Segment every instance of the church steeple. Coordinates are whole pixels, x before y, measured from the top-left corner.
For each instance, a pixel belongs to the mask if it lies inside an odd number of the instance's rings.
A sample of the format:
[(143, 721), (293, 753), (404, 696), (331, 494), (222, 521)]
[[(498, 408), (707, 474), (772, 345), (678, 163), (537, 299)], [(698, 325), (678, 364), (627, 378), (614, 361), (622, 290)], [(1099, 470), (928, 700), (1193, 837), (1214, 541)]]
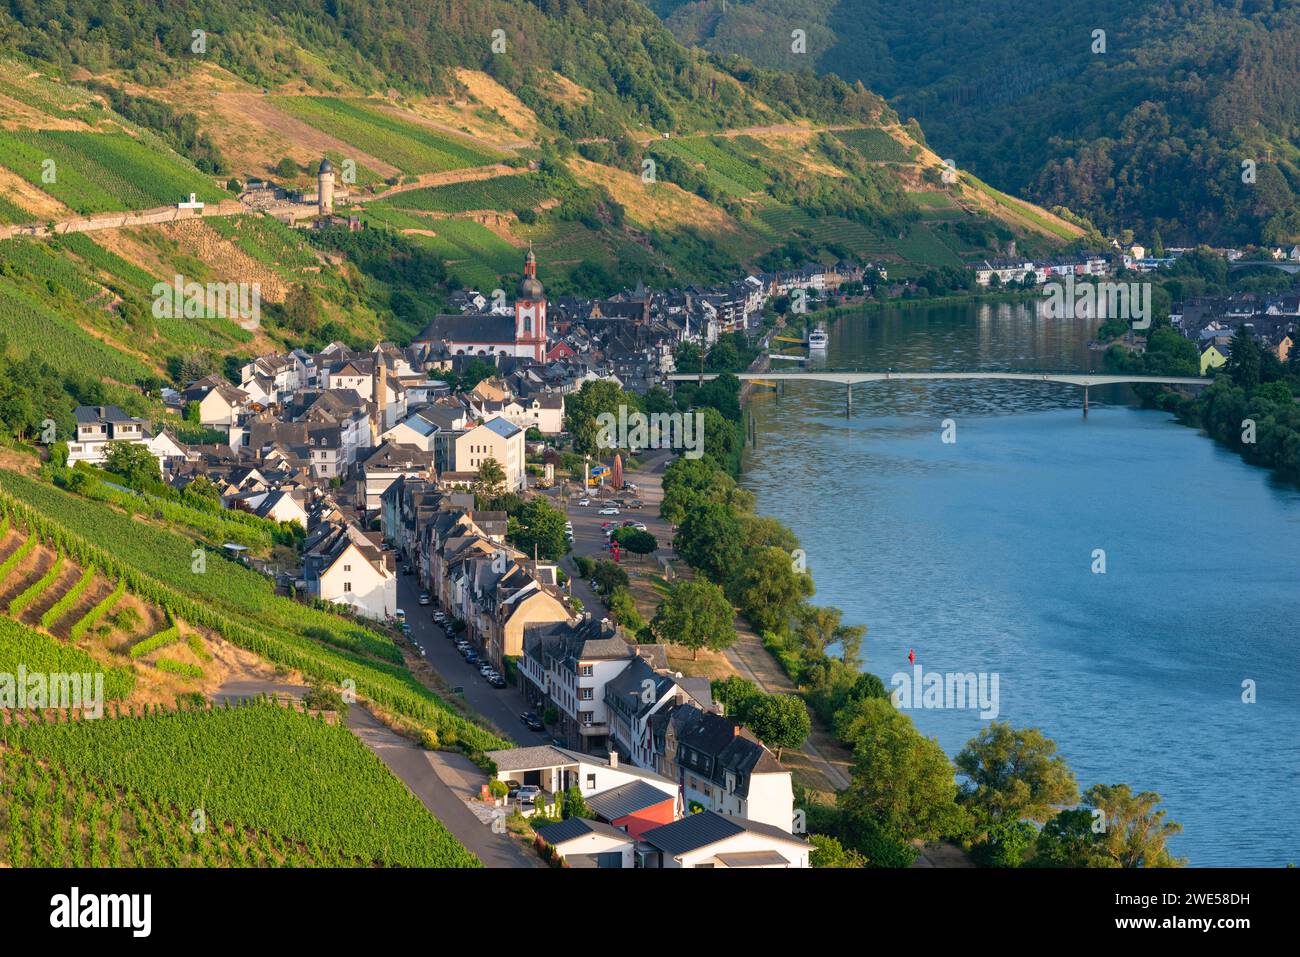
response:
[(516, 355), (531, 355), (537, 363), (545, 360), (547, 340), (547, 307), (544, 288), (537, 278), (536, 256), (531, 244), (524, 258), (524, 275), (520, 282), (515, 306), (516, 322), (515, 336), (516, 344)]

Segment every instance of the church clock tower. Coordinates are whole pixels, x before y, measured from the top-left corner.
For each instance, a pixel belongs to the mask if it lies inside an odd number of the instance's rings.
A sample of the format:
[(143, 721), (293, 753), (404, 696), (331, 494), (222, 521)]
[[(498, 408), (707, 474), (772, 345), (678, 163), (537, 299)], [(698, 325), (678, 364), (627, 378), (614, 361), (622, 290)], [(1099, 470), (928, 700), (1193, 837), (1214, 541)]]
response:
[(543, 286), (536, 277), (536, 258), (530, 244), (524, 263), (524, 276), (520, 283), (515, 306), (516, 327), (515, 325), (516, 356), (530, 356), (540, 363), (545, 361), (547, 341), (547, 306)]

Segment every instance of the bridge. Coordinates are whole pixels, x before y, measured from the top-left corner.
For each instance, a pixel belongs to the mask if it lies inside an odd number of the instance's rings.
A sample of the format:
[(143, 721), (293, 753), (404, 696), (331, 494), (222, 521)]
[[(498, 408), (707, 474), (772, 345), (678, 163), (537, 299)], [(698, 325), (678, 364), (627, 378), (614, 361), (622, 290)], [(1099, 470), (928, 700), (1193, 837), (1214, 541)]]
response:
[[(986, 372), (884, 372), (823, 370), (787, 372), (748, 372), (736, 374), (741, 381), (781, 382), (806, 380), (842, 384), (846, 386), (846, 412), (852, 412), (852, 386), (860, 383), (890, 381), (950, 381), (954, 380), (995, 381), (1049, 382), (1082, 387), (1084, 391), (1083, 415), (1088, 413), (1088, 389), (1093, 386), (1149, 384), (1205, 387), (1213, 384), (1213, 379), (1200, 377), (1151, 376), (1080, 373)], [(695, 374), (681, 373), (668, 376), (670, 381), (703, 381), (717, 378), (717, 373)]]

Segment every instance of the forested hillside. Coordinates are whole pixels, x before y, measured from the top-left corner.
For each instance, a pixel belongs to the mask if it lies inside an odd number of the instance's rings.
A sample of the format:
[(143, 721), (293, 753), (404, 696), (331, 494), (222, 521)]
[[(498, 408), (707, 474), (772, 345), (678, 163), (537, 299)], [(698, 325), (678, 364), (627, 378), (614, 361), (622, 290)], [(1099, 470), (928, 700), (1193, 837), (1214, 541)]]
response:
[[(957, 0), (733, 0), (727, 4), (651, 0), (680, 38), (719, 52), (744, 54), (767, 66), (792, 66), (791, 30), (807, 30), (807, 58), (819, 71), (861, 81), (887, 97), (902, 116), (919, 118), (935, 150), (997, 186), (1025, 195), (1046, 206), (1063, 205), (1108, 229), (1134, 228), (1142, 236), (1158, 231), (1166, 242), (1293, 242), (1300, 238), (1300, 156), (1294, 144), (1300, 99), (1294, 80), (1299, 65), (1300, 5), (1287, 0), (1104, 0), (1081, 6), (993, 0), (973, 10)], [(1242, 182), (1242, 161), (1257, 162), (1256, 182)]]

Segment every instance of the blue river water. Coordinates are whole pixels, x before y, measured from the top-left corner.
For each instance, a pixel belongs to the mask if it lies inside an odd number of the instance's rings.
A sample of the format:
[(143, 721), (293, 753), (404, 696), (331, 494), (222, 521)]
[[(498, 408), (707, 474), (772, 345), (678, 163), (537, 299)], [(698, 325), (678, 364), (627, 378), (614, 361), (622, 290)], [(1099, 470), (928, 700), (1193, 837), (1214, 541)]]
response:
[[(1185, 828), (1168, 846), (1195, 866), (1283, 865), (1300, 857), (1300, 491), (1160, 412), (1140, 409), (1127, 388), (1094, 389), (1086, 420), (1079, 388), (1045, 383), (879, 383), (855, 387), (852, 417), (846, 417), (844, 386), (804, 381), (751, 401), (758, 445), (747, 454), (743, 483), (756, 492), (759, 511), (782, 519), (801, 538), (817, 588), (814, 602), (842, 607), (846, 621), (868, 625), (864, 665), (890, 685), (895, 672), (910, 672), (909, 650), (925, 671), (998, 674), (999, 720), (1039, 728), (1056, 742), (1084, 789), (1094, 783), (1122, 783), (1161, 794), (1168, 817)], [(968, 306), (875, 312), (843, 317), (832, 326), (826, 368), (909, 371), (1099, 370), (1102, 356), (1086, 348), (1096, 320), (1044, 320), (1023, 306)], [(987, 723), (974, 708), (910, 710), (917, 727), (953, 755)], [(955, 442), (942, 442), (944, 419), (955, 425)], [(1243, 703), (1243, 682), (1253, 682), (1256, 703)], [(1104, 551), (1105, 572), (1096, 573), (1098, 548)]]

